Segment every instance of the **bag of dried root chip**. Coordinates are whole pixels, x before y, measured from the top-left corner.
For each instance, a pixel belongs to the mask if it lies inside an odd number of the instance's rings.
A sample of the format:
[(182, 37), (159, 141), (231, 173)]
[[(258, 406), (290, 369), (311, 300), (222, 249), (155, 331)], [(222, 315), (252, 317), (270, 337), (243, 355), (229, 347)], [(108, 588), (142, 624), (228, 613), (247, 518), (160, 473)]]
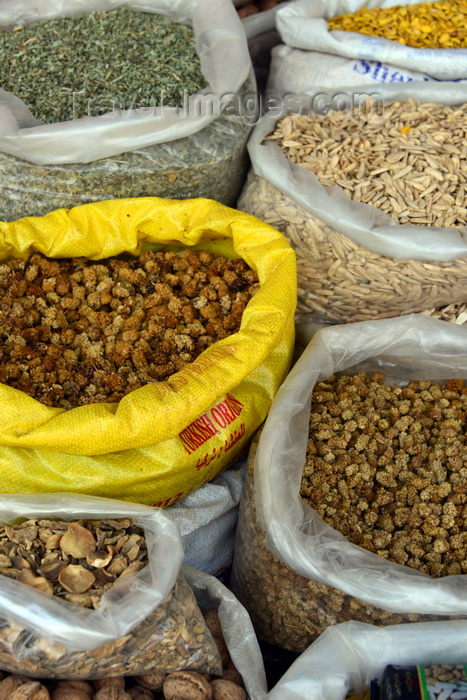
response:
[[(449, 621), (448, 622), (416, 623), (389, 626), (383, 629), (357, 622), (346, 622), (327, 629), (290, 667), (268, 695), (268, 700), (320, 700), (325, 697), (329, 700), (345, 700), (349, 698), (370, 698), (369, 690), (377, 681), (382, 690), (378, 696), (387, 700), (392, 696), (389, 684), (385, 682), (384, 691), (381, 684), (388, 666), (416, 672), (410, 674), (415, 681), (411, 686), (407, 686), (408, 697), (427, 698), (461, 698), (465, 691), (465, 636), (467, 632), (467, 621)], [(417, 667), (424, 670), (425, 681), (429, 681), (428, 666), (434, 676), (441, 676), (442, 680), (424, 684), (426, 694), (418, 693)], [(400, 687), (392, 687), (399, 698)], [(462, 680), (456, 686), (457, 678)]]
[(219, 673), (222, 667), (219, 653), (190, 588), (180, 570), (183, 553), (178, 527), (158, 509), (113, 500), (66, 493), (44, 494), (0, 496), (0, 554), (1, 558), (0, 643), (0, 661), (3, 669), (35, 677), (72, 678), (100, 678), (110, 676), (185, 669)]
[(463, 124), (467, 108), (467, 87), (438, 85), (435, 94), (427, 83), (413, 83), (409, 99), (405, 89), (391, 85), (383, 85), (371, 97), (349, 88), (339, 88), (336, 100), (323, 91), (317, 101), (303, 95), (301, 115), (262, 117), (249, 142), (252, 169), (237, 207), (262, 219), (284, 233), (297, 253), (298, 281), (298, 315), (302, 318), (341, 323), (394, 316), (465, 301), (465, 278), (467, 270), (467, 199), (465, 195), (465, 157)]
[(253, 433), (266, 416), (277, 389), (288, 371), (293, 346), (296, 273), (294, 252), (281, 234), (257, 219), (210, 200), (170, 200), (151, 198), (106, 201), (0, 224), (2, 355), (0, 366), (0, 457), (6, 465), (0, 489), (5, 493), (70, 491), (168, 507), (212, 478), (239, 458)]
[(464, 525), (466, 497), (465, 461), (467, 453), (465, 438), (467, 359), (467, 328), (420, 315), (328, 327), (317, 332), (279, 390), (257, 444), (252, 446), (247, 482), (240, 506), (231, 588), (250, 613), (260, 639), (300, 653), (329, 626), (352, 619), (380, 626), (467, 615), (467, 600), (464, 577), (467, 571), (467, 538)]

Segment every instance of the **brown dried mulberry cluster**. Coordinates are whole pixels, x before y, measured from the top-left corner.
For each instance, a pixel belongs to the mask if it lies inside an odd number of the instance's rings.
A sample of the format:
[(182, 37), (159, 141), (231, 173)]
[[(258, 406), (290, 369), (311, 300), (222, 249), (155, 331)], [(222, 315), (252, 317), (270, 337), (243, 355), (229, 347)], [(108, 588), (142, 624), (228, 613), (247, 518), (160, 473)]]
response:
[(0, 266), (0, 382), (25, 392), (44, 404), (67, 409), (89, 403), (116, 402), (130, 392), (148, 383), (163, 380), (192, 361), (211, 344), (237, 331), (246, 305), (258, 288), (257, 274), (241, 259), (230, 260), (185, 248), (180, 252), (144, 252), (138, 258), (122, 259), (117, 257), (95, 262), (83, 258), (51, 259), (35, 252), (27, 262), (14, 260)]
[(467, 392), (462, 380), (451, 380), (444, 387), (429, 380), (413, 382), (404, 387), (384, 385), (384, 375), (376, 374), (370, 377), (360, 373), (352, 377), (333, 377), (317, 384), (313, 393), (307, 459), (302, 478), (301, 494), (326, 522), (346, 536), (350, 541), (395, 562), (406, 565), (435, 577), (467, 573), (467, 446), (465, 437)]

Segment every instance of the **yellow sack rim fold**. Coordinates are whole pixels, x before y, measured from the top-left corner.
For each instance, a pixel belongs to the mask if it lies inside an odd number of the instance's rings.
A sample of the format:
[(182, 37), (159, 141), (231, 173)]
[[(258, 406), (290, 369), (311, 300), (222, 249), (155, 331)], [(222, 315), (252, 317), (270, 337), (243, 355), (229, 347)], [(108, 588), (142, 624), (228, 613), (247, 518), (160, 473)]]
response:
[(148, 446), (175, 436), (180, 432), (181, 416), (185, 426), (197, 418), (203, 409), (227, 393), (262, 363), (286, 333), (287, 323), (296, 306), (296, 277), (295, 254), (283, 235), (255, 217), (207, 199), (176, 200), (148, 197), (105, 201), (55, 211), (42, 217), (28, 217), (12, 222), (0, 222), (0, 257), (3, 261), (17, 257), (27, 259), (32, 252), (38, 251), (51, 258), (84, 257), (96, 260), (126, 252), (137, 255), (144, 246), (198, 247), (219, 255), (242, 258), (258, 273), (260, 288), (245, 309), (239, 332), (215, 343), (190, 364), (164, 381), (148, 384), (130, 393), (118, 403), (89, 404), (68, 410), (46, 406), (16, 389), (0, 384), (0, 405), (2, 416), (0, 428), (0, 445), (44, 449), (71, 454), (95, 455)]

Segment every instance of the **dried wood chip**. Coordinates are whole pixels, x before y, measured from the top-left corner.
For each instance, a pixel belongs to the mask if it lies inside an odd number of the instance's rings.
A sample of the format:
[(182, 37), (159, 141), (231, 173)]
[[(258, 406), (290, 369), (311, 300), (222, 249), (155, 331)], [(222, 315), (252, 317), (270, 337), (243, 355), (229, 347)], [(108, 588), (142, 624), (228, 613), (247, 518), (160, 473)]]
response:
[(96, 542), (91, 532), (79, 523), (71, 522), (66, 533), (62, 537), (60, 543), (60, 547), (64, 553), (76, 558), (80, 558), (85, 557), (95, 551), (96, 547)]
[(58, 577), (58, 580), (64, 589), (72, 593), (83, 593), (89, 590), (95, 581), (95, 577), (92, 572), (84, 568), (83, 566), (71, 564), (63, 568)]

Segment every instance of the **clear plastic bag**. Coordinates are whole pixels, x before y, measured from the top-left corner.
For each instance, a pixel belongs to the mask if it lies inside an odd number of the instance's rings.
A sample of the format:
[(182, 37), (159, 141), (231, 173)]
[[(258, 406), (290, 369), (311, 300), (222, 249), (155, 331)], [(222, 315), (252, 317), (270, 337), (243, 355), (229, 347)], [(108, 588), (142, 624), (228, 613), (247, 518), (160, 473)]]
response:
[(37, 677), (98, 678), (121, 674), (139, 675), (150, 671), (190, 669), (216, 673), (221, 669), (220, 657), (191, 591), (180, 571), (183, 552), (178, 527), (158, 509), (101, 498), (64, 493), (50, 494), (0, 496), (0, 522), (12, 524), (30, 518), (73, 521), (127, 518), (144, 530), (148, 553), (148, 565), (135, 574), (129, 572), (104, 592), (96, 610), (78, 606), (55, 595), (48, 595), (16, 580), (3, 576), (0, 603), (0, 664), (3, 669)]
[(371, 680), (380, 678), (386, 665), (465, 664), (465, 644), (467, 621), (449, 621), (406, 624), (390, 626), (382, 629), (356, 622), (346, 622), (327, 629), (291, 666), (266, 697), (270, 700), (344, 700), (351, 695), (362, 696), (368, 692)]
[(281, 387), (263, 428), (256, 453), (252, 453), (247, 487), (241, 500), (232, 578), (233, 591), (250, 612), (259, 638), (295, 651), (302, 651), (328, 626), (353, 619), (381, 626), (449, 616), (464, 617), (467, 613), (464, 575), (434, 578), (417, 570), (392, 562), (349, 542), (343, 535), (325, 523), (309, 505), (298, 497), (306, 453), (311, 394), (315, 383), (335, 373), (383, 372), (388, 383), (401, 384), (414, 379), (434, 379), (467, 378), (467, 328), (419, 315), (411, 315), (399, 318), (331, 327), (317, 332)]
[[(221, 681), (227, 681), (221, 690), (228, 693), (235, 689), (235, 685), (245, 688), (250, 700), (263, 700), (267, 694), (266, 678), (261, 653), (252, 624), (247, 612), (231, 592), (218, 579), (184, 565), (181, 572), (192, 592), (220, 651), (223, 664)], [(112, 685), (123, 690), (133, 697), (153, 696), (162, 685), (167, 674), (161, 667), (161, 672), (151, 672), (137, 676), (113, 676), (102, 681), (90, 679), (80, 679), (79, 685), (75, 682), (76, 692), (82, 688), (92, 697), (102, 697), (96, 693), (99, 687)], [(0, 683), (0, 697), (7, 697), (8, 690), (20, 685), (25, 698), (31, 696), (26, 694), (35, 689), (39, 698), (39, 689), (48, 698), (46, 691), (55, 698), (59, 688), (63, 693), (66, 688), (72, 688), (73, 679), (58, 681), (50, 678), (37, 680), (20, 675), (9, 676), (4, 673), (4, 678)], [(190, 682), (190, 677), (196, 683), (197, 672), (183, 670), (175, 674), (190, 688), (194, 687)], [(210, 680), (217, 685), (220, 679), (213, 676)], [(31, 685), (24, 687), (28, 679)], [(244, 697), (239, 687), (238, 694)], [(220, 693), (218, 685), (215, 692)], [(184, 694), (179, 686), (180, 695)]]
[(266, 677), (261, 652), (249, 614), (230, 590), (217, 579), (187, 566), (182, 566), (182, 572), (194, 593), (199, 606), (203, 613), (216, 608), (223, 636), (231, 658), (235, 667), (242, 676), (246, 691), (250, 700), (262, 700), (266, 697), (267, 691)]
[[(136, 10), (161, 14), (175, 21), (188, 23), (193, 26), (199, 56), (207, 87), (186, 99), (182, 107), (140, 107), (51, 124), (39, 122), (21, 100), (4, 90), (0, 90), (0, 218), (9, 222), (25, 216), (42, 215), (58, 208), (67, 208), (84, 203), (124, 197), (156, 196), (182, 199), (198, 197), (210, 198), (233, 206), (243, 184), (248, 162), (246, 143), (252, 126), (257, 118), (257, 107), (247, 102), (257, 89), (243, 28), (231, 0), (179, 0), (175, 3), (158, 0), (125, 3), (118, 0), (102, 0), (97, 4), (88, 0), (73, 0), (64, 8), (62, 2), (36, 3), (29, 0), (20, 3), (3, 3), (0, 9), (0, 29), (6, 30), (16, 24), (124, 6)], [(232, 103), (224, 96), (233, 97)]]

